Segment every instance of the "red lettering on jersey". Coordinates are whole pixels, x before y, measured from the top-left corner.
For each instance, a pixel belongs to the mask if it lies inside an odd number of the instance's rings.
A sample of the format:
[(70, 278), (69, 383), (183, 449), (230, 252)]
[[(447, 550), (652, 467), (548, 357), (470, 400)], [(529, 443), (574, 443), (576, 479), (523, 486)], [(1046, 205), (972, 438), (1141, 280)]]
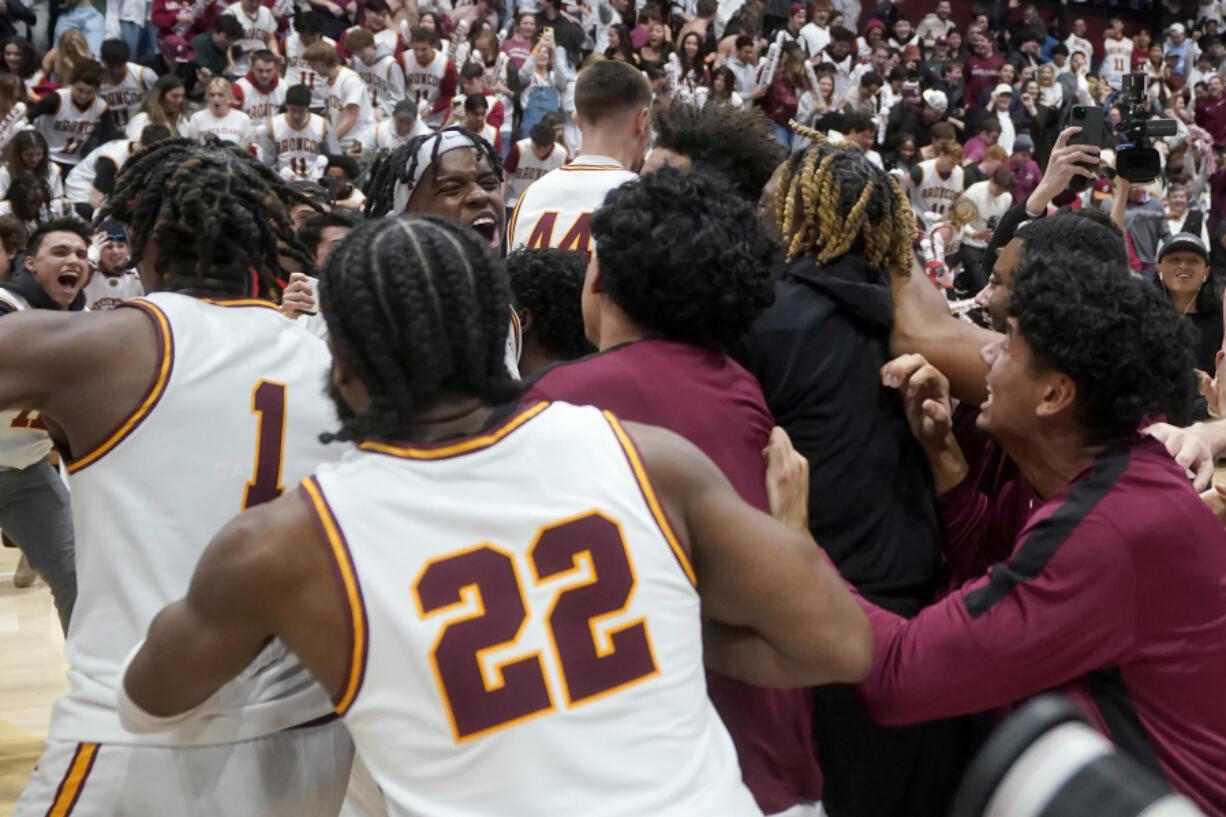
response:
[(550, 248), (552, 235), (558, 214), (555, 210), (543, 214), (534, 227), (525, 246), (528, 249)]

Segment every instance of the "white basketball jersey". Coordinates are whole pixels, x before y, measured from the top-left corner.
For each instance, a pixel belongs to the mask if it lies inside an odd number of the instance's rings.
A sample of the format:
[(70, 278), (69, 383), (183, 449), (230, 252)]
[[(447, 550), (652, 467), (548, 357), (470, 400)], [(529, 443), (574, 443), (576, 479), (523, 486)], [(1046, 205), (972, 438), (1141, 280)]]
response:
[(385, 119), (376, 123), (374, 134), (374, 145), (380, 153), (388, 153), (405, 144), (416, 136), (430, 133), (431, 129), (419, 119), (414, 121), (414, 125), (407, 134), (402, 136), (396, 132), (394, 120), (390, 119)]
[(923, 175), (919, 184), (911, 188), (910, 197), (913, 211), (920, 214), (931, 212), (941, 214), (945, 213), (957, 198), (962, 194), (964, 187), (963, 168), (955, 166), (947, 178), (942, 178), (936, 170), (936, 159), (922, 161), (919, 165)]
[(99, 95), (104, 100), (111, 111), (118, 128), (125, 128), (131, 118), (140, 108), (149, 90), (157, 80), (157, 75), (149, 68), (133, 63), (127, 63), (124, 77), (118, 85), (103, 84), (99, 89)]
[[(325, 102), (327, 83), (320, 75), (313, 71), (302, 57), (307, 47), (297, 34), (292, 33), (286, 37), (285, 47), (287, 68), (286, 66), (285, 80), (287, 87), (299, 84), (306, 85), (311, 91), (312, 97), (311, 108), (323, 109)], [(320, 41), (335, 48), (337, 42), (324, 36)]]
[(512, 250), (523, 248), (551, 248), (591, 252), (590, 221), (592, 213), (603, 204), (605, 197), (611, 189), (638, 178), (636, 174), (623, 168), (616, 160), (604, 156), (581, 155), (571, 164), (550, 172), (526, 188), (519, 198), (511, 219)]
[(411, 448), (371, 443), (320, 469), (303, 485), (327, 534), (349, 601), (352, 660), (344, 691), (335, 704), (395, 817), (548, 817), (552, 815), (688, 817), (760, 815), (742, 780), (733, 745), (706, 694), (699, 602), (688, 557), (676, 542), (626, 433), (596, 408), (541, 402), (477, 438)]
[(41, 116), (36, 121), (36, 128), (48, 143), (49, 157), (52, 161), (64, 164), (75, 164), (83, 158), (79, 152), (95, 129), (100, 118), (108, 108), (101, 96), (96, 96), (92, 103), (83, 110), (72, 101), (70, 88), (62, 88), (53, 92), (58, 97), (58, 108), (54, 114)]
[[(29, 410), (0, 411), (0, 469), (24, 469), (40, 461), (48, 455), (53, 445), (38, 411)], [(0, 289), (0, 301), (10, 306), (17, 312), (27, 311), (30, 307), (22, 296), (9, 290)]]
[(266, 41), (269, 34), (276, 35), (277, 23), (270, 9), (261, 5), (254, 17), (248, 15), (239, 1), (225, 8), (224, 13), (234, 16), (243, 29), (243, 35), (235, 44), (241, 47), (241, 55), (235, 59), (233, 75), (245, 76), (251, 68), (251, 55), (254, 51), (266, 48)]
[[(425, 65), (420, 64), (414, 54), (410, 52), (405, 55), (405, 89), (406, 97), (415, 101), (421, 109), (423, 103), (430, 108), (438, 101), (442, 82), (449, 68), (455, 70), (445, 52), (436, 50), (432, 59)], [(435, 112), (431, 111), (424, 119), (429, 126), (437, 128), (442, 124), (448, 112), (444, 111)]]
[(1100, 68), (1100, 73), (1103, 79), (1107, 81), (1113, 89), (1120, 90), (1122, 76), (1130, 72), (1134, 47), (1131, 39), (1125, 37), (1118, 40), (1108, 37), (1104, 41), (1104, 54)]
[(120, 139), (105, 143), (92, 151), (74, 167), (69, 172), (64, 182), (65, 196), (72, 203), (89, 203), (100, 161), (108, 161), (114, 164), (115, 170), (119, 170), (133, 153), (136, 142), (128, 139)]
[(290, 180), (315, 180), (316, 159), (324, 151), (327, 132), (327, 121), (317, 114), (310, 114), (306, 123), (300, 128), (292, 127), (287, 114), (281, 114), (272, 118), (269, 124), (269, 136), (276, 159), (275, 169), (284, 177), (288, 172)]
[(267, 92), (260, 91), (248, 78), (243, 77), (235, 83), (241, 90), (243, 99), (240, 110), (249, 117), (253, 131), (262, 130), (266, 127), (269, 119), (277, 114), (284, 103), (287, 85), (278, 78)]
[(507, 158), (505, 168), (507, 172), (507, 206), (513, 207), (527, 187), (551, 171), (562, 167), (567, 159), (567, 150), (555, 142), (551, 147), (550, 152), (544, 160), (538, 159), (534, 151), (531, 139), (525, 138), (514, 143)]
[(382, 108), (390, 114), (395, 105), (406, 97), (404, 68), (397, 58), (389, 54), (384, 54), (369, 65), (355, 55), (351, 61), (351, 66), (366, 85), (372, 106)]
[[(325, 114), (329, 121), (328, 143), (330, 152), (345, 152), (354, 141), (364, 143), (373, 130), (374, 120), (369, 96), (363, 80), (351, 69), (343, 66), (338, 69), (337, 77), (325, 87)], [(344, 109), (350, 105), (357, 105), (359, 110), (356, 122), (340, 141), (336, 137), (335, 132), (343, 117)]]
[(121, 728), (114, 704), (126, 654), (145, 637), (150, 621), (164, 606), (184, 596), (202, 551), (223, 525), (245, 508), (272, 499), (344, 449), (321, 444), (318, 434), (336, 426), (335, 412), (320, 388), (332, 361), (324, 343), (284, 317), (268, 301), (238, 300), (215, 303), (174, 293), (158, 293), (122, 306), (144, 310), (156, 330), (160, 347), (156, 377), (135, 412), (94, 450), (79, 453), (68, 466), (76, 540), (78, 599), (65, 646), (70, 690), (54, 707), (49, 736), (57, 740), (181, 746), (233, 742), (270, 734), (315, 719), (330, 711), (328, 697), (277, 641), (272, 644), (237, 678), (208, 700), (199, 714), (170, 732), (134, 736)]

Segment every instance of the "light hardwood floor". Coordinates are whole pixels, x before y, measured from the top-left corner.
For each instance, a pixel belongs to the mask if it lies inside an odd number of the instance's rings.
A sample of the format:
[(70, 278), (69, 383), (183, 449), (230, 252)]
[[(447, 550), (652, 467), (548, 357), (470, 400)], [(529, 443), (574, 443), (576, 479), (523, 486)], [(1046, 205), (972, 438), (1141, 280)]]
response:
[(63, 653), (63, 640), (48, 588), (40, 581), (33, 588), (19, 590), (13, 587), (11, 578), (18, 562), (18, 551), (0, 547), (0, 815), (8, 817), (19, 794), (42, 751), (42, 741), (46, 734), (52, 702), (67, 689)]

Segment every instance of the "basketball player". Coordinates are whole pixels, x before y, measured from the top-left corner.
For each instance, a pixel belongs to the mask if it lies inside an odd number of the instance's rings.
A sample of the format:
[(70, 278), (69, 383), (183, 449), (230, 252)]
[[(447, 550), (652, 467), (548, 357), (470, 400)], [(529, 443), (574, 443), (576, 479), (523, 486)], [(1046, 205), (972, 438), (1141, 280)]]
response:
[(239, 105), (239, 110), (249, 117), (253, 134), (262, 132), (267, 128), (269, 120), (278, 113), (284, 103), (288, 86), (281, 82), (278, 73), (278, 55), (262, 48), (251, 55), (251, 68), (248, 74), (235, 82), (231, 89)]
[(522, 324), (522, 351), (519, 361), (519, 372), (525, 379), (555, 363), (573, 360), (595, 353), (597, 349), (586, 337), (581, 308), (582, 289), (588, 262), (581, 253), (549, 249), (513, 251), (506, 259), (506, 267), (511, 286), (513, 306)]
[(391, 118), (382, 120), (375, 124), (374, 146), (380, 155), (385, 155), (404, 145), (412, 138), (431, 133), (431, 129), (420, 120), (416, 103), (411, 100), (405, 99), (397, 103), (393, 109)]
[(86, 144), (92, 142), (98, 144), (120, 138), (123, 134), (117, 127), (106, 103), (97, 93), (104, 77), (102, 67), (95, 61), (86, 61), (75, 67), (70, 87), (58, 89), (44, 97), (30, 107), (27, 117), (47, 142), (51, 160), (57, 163), (65, 174), (87, 154)]
[(405, 55), (405, 83), (406, 97), (417, 102), (421, 117), (429, 127), (437, 128), (443, 125), (451, 109), (458, 84), (458, 71), (446, 54), (433, 48), (431, 32), (419, 27), (412, 30), (410, 38), (411, 55)]
[(907, 177), (907, 188), (913, 212), (917, 214), (926, 213), (944, 214), (964, 191), (964, 173), (961, 163), (963, 155), (961, 146), (954, 142), (944, 142), (937, 146), (937, 154), (935, 158), (923, 161), (913, 167)]
[(308, 87), (312, 94), (312, 101), (309, 107), (318, 111), (323, 110), (326, 96), (326, 84), (317, 73), (310, 68), (303, 56), (308, 47), (317, 43), (321, 43), (336, 48), (336, 41), (322, 36), (318, 20), (313, 12), (299, 14), (295, 19), (295, 31), (288, 34), (285, 39), (285, 55), (286, 61), (285, 80), (288, 87), (300, 84)]
[(228, 14), (234, 17), (243, 28), (243, 36), (235, 43), (239, 48), (239, 54), (234, 58), (233, 75), (242, 77), (250, 71), (252, 57), (255, 52), (264, 49), (277, 53), (279, 50), (276, 43), (277, 23), (271, 10), (262, 4), (261, 0), (239, 0), (225, 8), (222, 14)]
[(117, 127), (125, 128), (132, 115), (138, 112), (148, 92), (157, 80), (157, 74), (149, 68), (129, 61), (130, 53), (128, 45), (121, 39), (114, 39), (103, 42), (100, 57), (104, 72), (104, 78), (98, 94), (107, 105), (113, 116)]
[(306, 260), (289, 227), (285, 204), (298, 198), (273, 173), (239, 148), (177, 140), (158, 143), (125, 166), (102, 213), (125, 220), (131, 231), (131, 248), (149, 296), (113, 310), (77, 316), (37, 313), (0, 320), (0, 342), (17, 350), (12, 369), (0, 365), (0, 406), (40, 410), (67, 463), (78, 537), (78, 609), (66, 645), (70, 690), (55, 706), (45, 752), (16, 807), (16, 817), (140, 814), (337, 815), (348, 774), (351, 746), (339, 724), (314, 722), (330, 710), (326, 695), (278, 643), (270, 644), (254, 665), (193, 720), (160, 735), (133, 735), (121, 726), (115, 705), (122, 664), (158, 609), (183, 593), (205, 543), (237, 511), (269, 500), (338, 451), (320, 446), (317, 436), (334, 415), (318, 389), (330, 357), (325, 346), (250, 293), (271, 288), (280, 252)]
[(405, 87), (404, 68), (397, 56), (381, 44), (377, 44), (373, 34), (365, 28), (353, 29), (347, 43), (354, 53), (350, 64), (367, 86), (372, 107), (381, 110), (384, 117), (394, 106), (405, 98)]
[(369, 142), (373, 131), (374, 119), (367, 90), (361, 79), (352, 69), (341, 65), (335, 47), (316, 42), (305, 51), (303, 57), (325, 84), (324, 93), (324, 106), (329, 125), (328, 144), (329, 152), (341, 152), (360, 153)]
[(323, 117), (310, 112), (311, 90), (304, 85), (294, 85), (285, 92), (285, 113), (274, 116), (269, 120), (266, 138), (268, 145), (266, 157), (285, 181), (317, 180), (322, 172), (317, 161), (327, 145), (328, 123)]
[(133, 156), (146, 146), (170, 138), (170, 130), (164, 125), (149, 125), (142, 129), (139, 140), (120, 139), (105, 143), (92, 151), (69, 172), (65, 180), (65, 196), (80, 216), (88, 221), (104, 199), (112, 191), (119, 169)]
[(582, 152), (569, 164), (550, 172), (527, 188), (519, 198), (510, 223), (511, 249), (548, 247), (590, 252), (590, 221), (592, 214), (603, 202), (607, 191), (635, 178), (651, 139), (650, 106), (653, 98), (650, 84), (638, 70), (623, 62), (607, 61), (589, 66), (580, 73), (575, 86), (575, 118), (583, 135)]
[[(515, 404), (518, 389), (500, 365), (508, 282), (495, 253), (468, 228), (432, 215), (371, 220), (350, 234), (328, 259), (321, 291), (335, 356), (331, 389), (346, 420), (332, 438), (360, 444), (340, 462), (322, 466), (294, 492), (233, 522), (209, 545), (185, 598), (159, 615), (125, 673), (122, 706), (132, 728), (161, 728), (201, 706), (246, 666), (270, 637), (281, 637), (326, 686), (394, 815), (510, 814), (525, 815), (756, 815), (725, 730), (705, 697), (703, 631), (708, 662), (718, 666), (754, 641), (758, 680), (791, 685), (853, 680), (868, 672), (872, 648), (854, 600), (808, 537), (743, 503), (712, 462), (682, 438), (652, 427), (621, 423), (599, 410), (560, 403)], [(444, 483), (481, 491), (459, 499)]]
[(122, 225), (113, 219), (108, 219), (100, 225), (99, 232), (94, 235), (87, 281), (83, 289), (85, 300), (85, 309), (92, 311), (113, 309), (125, 302), (141, 297), (145, 293), (138, 272), (132, 267), (126, 233)]
[(563, 166), (568, 158), (566, 148), (555, 140), (554, 129), (551, 123), (543, 119), (533, 126), (528, 137), (512, 144), (503, 166), (507, 179), (505, 198), (507, 206), (513, 208), (526, 188), (546, 174)]
[[(15, 409), (0, 412), (0, 525), (50, 587), (61, 625), (66, 633), (77, 594), (73, 525), (68, 493), (50, 459), (52, 441), (39, 410)], [(49, 222), (31, 235), (23, 266), (0, 286), (0, 328), (11, 324), (13, 313), (43, 310), (62, 312), (83, 310), (86, 298), (80, 293), (88, 276), (88, 234), (82, 221), (63, 217)]]

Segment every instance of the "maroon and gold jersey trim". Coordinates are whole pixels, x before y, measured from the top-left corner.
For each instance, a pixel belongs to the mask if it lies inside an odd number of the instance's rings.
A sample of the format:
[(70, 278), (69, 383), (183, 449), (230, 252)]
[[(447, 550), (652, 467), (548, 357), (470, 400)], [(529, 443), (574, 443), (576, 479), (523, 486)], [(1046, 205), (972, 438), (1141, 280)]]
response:
[(619, 442), (633, 471), (643, 496), (660, 530), (674, 554), (681, 568), (691, 583), (696, 585), (696, 575), (689, 556), (681, 546), (651, 484), (636, 447), (612, 413), (605, 410), (603, 413)]
[(218, 306), (229, 307), (260, 307), (272, 309), (275, 311), (279, 311), (278, 307), (270, 301), (261, 299), (251, 298), (217, 299), (201, 298), (203, 302)]
[(97, 756), (99, 743), (79, 743), (75, 751), (64, 778), (61, 782), (51, 806), (46, 813), (46, 817), (69, 817), (80, 797)]
[(120, 308), (127, 307), (137, 308), (146, 312), (153, 321), (158, 338), (158, 355), (152, 380), (141, 402), (102, 442), (81, 456), (65, 464), (69, 473), (75, 473), (98, 460), (129, 436), (152, 411), (164, 393), (172, 373), (174, 361), (174, 342), (171, 327), (164, 312), (149, 301), (135, 300), (122, 304)]
[(350, 638), (350, 656), (347, 669), (338, 694), (333, 700), (335, 712), (342, 717), (350, 709), (363, 684), (368, 654), (368, 623), (363, 596), (347, 541), (315, 477), (307, 477), (301, 484), (319, 528), (327, 541), (338, 580), (344, 592), (348, 614), (346, 623)]
[(405, 447), (369, 441), (362, 443), (359, 447), (364, 450), (409, 459), (432, 460), (448, 458), (465, 454), (491, 446), (501, 440), (539, 414), (549, 405), (549, 401), (541, 401), (519, 413), (493, 431), (483, 435), (467, 438), (458, 442), (449, 442), (432, 445), (428, 444), (419, 444), (412, 447)]

